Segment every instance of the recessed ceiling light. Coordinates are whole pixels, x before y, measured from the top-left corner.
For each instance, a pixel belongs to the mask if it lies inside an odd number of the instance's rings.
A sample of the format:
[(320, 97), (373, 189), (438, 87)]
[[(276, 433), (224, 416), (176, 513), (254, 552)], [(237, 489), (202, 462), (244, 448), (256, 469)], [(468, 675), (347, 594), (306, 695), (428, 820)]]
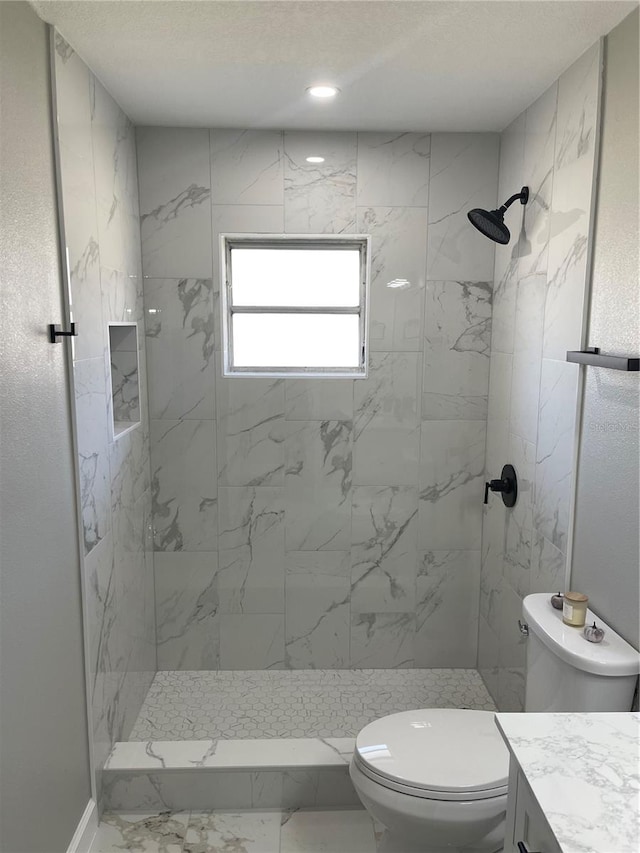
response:
[(320, 156), (310, 156), (306, 158), (306, 162), (311, 163), (317, 164), (325, 162), (325, 158)]
[(331, 98), (337, 95), (339, 91), (339, 89), (333, 86), (326, 85), (310, 86), (307, 91), (310, 95), (316, 98), (323, 99)]

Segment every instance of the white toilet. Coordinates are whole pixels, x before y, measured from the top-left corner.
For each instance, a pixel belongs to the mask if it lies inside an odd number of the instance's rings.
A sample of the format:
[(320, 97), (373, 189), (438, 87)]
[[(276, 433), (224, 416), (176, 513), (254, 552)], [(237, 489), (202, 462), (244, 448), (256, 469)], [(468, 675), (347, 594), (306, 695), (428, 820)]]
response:
[[(452, 709), (423, 709), (386, 716), (364, 727), (358, 735), (350, 769), (352, 782), (365, 808), (386, 828), (380, 849), (389, 853), (492, 853), (502, 850), (507, 797), (508, 752), (496, 727), (493, 712)], [(595, 621), (607, 631), (601, 644), (588, 643), (580, 629), (564, 625), (561, 611), (554, 610), (549, 603), (550, 594), (533, 594), (524, 599), (523, 614), (529, 632), (526, 657), (526, 691), (525, 710), (542, 712), (623, 711), (630, 710), (640, 665), (640, 654), (589, 610), (587, 614), (587, 625)]]

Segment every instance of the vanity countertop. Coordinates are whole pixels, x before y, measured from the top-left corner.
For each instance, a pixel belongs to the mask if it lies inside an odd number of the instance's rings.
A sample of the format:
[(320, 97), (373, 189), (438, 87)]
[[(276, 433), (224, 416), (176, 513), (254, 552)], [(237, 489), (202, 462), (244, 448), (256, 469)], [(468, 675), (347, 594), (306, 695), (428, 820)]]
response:
[(511, 752), (515, 757), (533, 792), (563, 853), (638, 853), (640, 844), (640, 713), (497, 713), (496, 722)]

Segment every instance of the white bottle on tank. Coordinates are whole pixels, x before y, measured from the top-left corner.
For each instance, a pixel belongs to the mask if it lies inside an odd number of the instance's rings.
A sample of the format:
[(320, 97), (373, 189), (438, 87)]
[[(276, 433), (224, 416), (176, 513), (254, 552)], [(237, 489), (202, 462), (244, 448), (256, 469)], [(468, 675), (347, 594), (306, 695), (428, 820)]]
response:
[(583, 629), (563, 624), (562, 613), (550, 605), (550, 594), (538, 593), (525, 597), (523, 604), (524, 623), (528, 626), (525, 712), (617, 712), (630, 711), (640, 669), (640, 653), (590, 610), (587, 611), (586, 625), (592, 625), (594, 621), (606, 631), (602, 643), (591, 643), (584, 637)]

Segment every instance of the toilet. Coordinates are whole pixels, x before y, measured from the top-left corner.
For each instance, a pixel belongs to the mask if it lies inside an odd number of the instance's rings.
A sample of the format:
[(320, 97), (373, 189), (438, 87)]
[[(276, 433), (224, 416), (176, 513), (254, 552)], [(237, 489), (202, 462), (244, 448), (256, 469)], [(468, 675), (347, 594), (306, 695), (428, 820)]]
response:
[[(510, 756), (495, 725), (493, 712), (471, 710), (430, 708), (393, 714), (368, 724), (358, 734), (349, 774), (363, 805), (385, 828), (380, 850), (389, 853), (495, 853), (503, 847)], [(594, 621), (606, 631), (602, 644), (588, 643), (580, 629), (564, 625), (561, 612), (552, 608), (549, 594), (533, 594), (523, 600), (524, 632), (527, 632), (525, 712), (628, 711), (631, 707), (640, 666), (640, 654), (593, 613), (587, 611), (587, 625)]]

